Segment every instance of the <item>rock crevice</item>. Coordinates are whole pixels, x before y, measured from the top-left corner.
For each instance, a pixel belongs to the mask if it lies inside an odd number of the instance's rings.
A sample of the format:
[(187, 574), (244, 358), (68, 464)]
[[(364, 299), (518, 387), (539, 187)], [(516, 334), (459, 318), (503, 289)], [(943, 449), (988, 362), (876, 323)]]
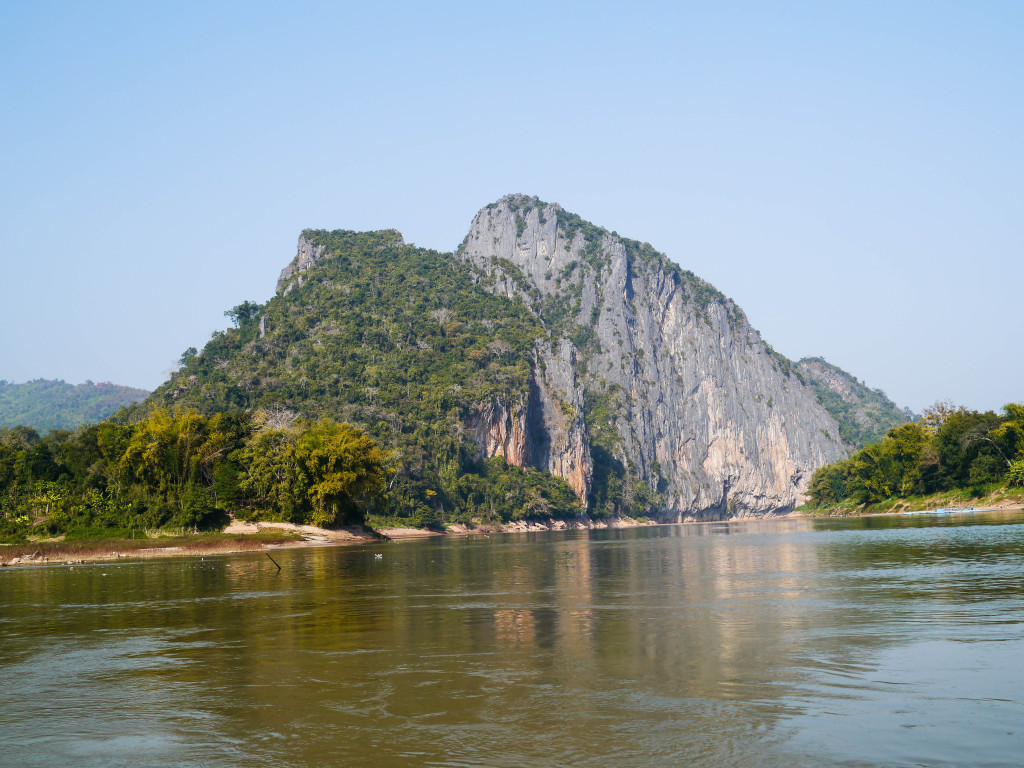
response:
[(468, 416), (466, 428), (480, 450), (479, 458), (501, 456), (512, 465), (542, 469), (564, 479), (583, 501), (589, 496), (592, 473), (592, 466), (583, 411), (583, 394), (575, 379), (575, 351), (567, 340), (554, 352), (538, 349), (532, 361), (527, 395), (522, 402), (505, 403), (497, 399), (478, 404)]

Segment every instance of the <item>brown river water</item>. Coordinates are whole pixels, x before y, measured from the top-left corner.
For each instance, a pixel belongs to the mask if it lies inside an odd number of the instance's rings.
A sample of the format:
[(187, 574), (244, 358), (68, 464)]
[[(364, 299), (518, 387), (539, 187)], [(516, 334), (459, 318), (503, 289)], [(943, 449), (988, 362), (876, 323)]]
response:
[(0, 766), (678, 766), (1016, 766), (1024, 764), (1024, 515), (1017, 512), (928, 518), (793, 519), (631, 529), (458, 537), (274, 552), (281, 571), (263, 554), (0, 570)]

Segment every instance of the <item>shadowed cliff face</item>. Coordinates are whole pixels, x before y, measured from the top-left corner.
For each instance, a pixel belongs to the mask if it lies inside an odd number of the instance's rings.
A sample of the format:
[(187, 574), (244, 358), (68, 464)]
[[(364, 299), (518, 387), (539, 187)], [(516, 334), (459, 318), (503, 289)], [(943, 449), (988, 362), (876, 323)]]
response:
[(763, 342), (738, 307), (705, 282), (678, 268), (647, 244), (621, 238), (533, 197), (511, 196), (479, 211), (457, 256), (472, 264), (482, 285), (495, 292), (524, 298), (552, 335), (551, 348), (537, 348), (529, 403), (514, 407), (483, 403), (469, 424), (486, 455), (504, 455), (511, 463), (536, 465), (562, 477), (584, 497), (608, 466), (615, 466), (660, 495), (663, 519), (708, 519), (788, 511), (801, 500), (812, 470), (845, 456), (836, 421), (821, 407), (813, 391), (791, 374), (791, 365)]
[(479, 404), (470, 415), (467, 427), (480, 449), (480, 458), (502, 456), (513, 465), (538, 467), (564, 479), (583, 501), (589, 496), (593, 470), (583, 413), (582, 389), (577, 385), (575, 376), (576, 352), (570, 342), (563, 340), (556, 353), (539, 348), (531, 367), (528, 395), (524, 403), (506, 404), (497, 399)]

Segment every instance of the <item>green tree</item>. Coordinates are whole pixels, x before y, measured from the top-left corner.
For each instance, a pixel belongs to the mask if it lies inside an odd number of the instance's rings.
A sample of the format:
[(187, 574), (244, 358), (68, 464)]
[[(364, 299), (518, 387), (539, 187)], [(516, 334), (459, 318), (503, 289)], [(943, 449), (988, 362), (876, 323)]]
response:
[(224, 312), (224, 314), (236, 328), (243, 328), (247, 327), (257, 319), (263, 309), (262, 305), (248, 300)]
[(238, 490), (240, 495), (240, 502), (253, 516), (268, 515), (285, 521), (299, 523), (303, 522), (307, 511), (305, 500), (299, 497), (297, 485), (298, 471), (295, 461), (295, 445), (300, 432), (299, 428), (277, 429), (265, 426), (264, 413), (258, 412), (255, 421), (262, 423), (262, 428), (231, 456), (239, 466)]
[(846, 480), (841, 465), (834, 464), (819, 468), (813, 474), (808, 489), (808, 493), (814, 505), (820, 507), (836, 504), (846, 498), (847, 494)]
[(366, 510), (384, 504), (387, 479), (394, 455), (383, 452), (366, 434), (351, 425), (324, 419), (310, 426), (295, 443), (294, 452), (300, 490), (304, 492), (311, 505), (310, 523), (321, 526), (331, 526), (363, 522)]
[(198, 353), (197, 349), (193, 346), (185, 350), (180, 357), (178, 362), (181, 367), (186, 367), (197, 357)]
[(120, 462), (122, 469), (134, 480), (144, 503), (170, 514), (170, 523), (196, 529), (216, 507), (213, 482), (217, 466), (230, 451), (238, 437), (233, 429), (228, 416), (220, 413), (208, 419), (193, 409), (178, 411), (157, 408), (135, 426)]
[(1016, 487), (1020, 487), (1024, 486), (1024, 460), (1017, 460), (1011, 463), (1008, 472), (1008, 485)]
[(1011, 403), (1004, 406), (1005, 417), (1001, 424), (990, 432), (988, 436), (995, 444), (1004, 458), (1011, 464), (1014, 460), (1024, 460), (1024, 404)]

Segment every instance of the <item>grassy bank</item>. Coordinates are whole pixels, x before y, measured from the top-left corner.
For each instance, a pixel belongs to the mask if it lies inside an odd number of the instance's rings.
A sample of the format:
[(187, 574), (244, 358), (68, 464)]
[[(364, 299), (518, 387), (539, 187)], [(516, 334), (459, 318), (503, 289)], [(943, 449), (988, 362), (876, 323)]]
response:
[(889, 498), (873, 504), (858, 504), (848, 499), (833, 505), (816, 507), (809, 504), (799, 507), (795, 511), (800, 514), (811, 516), (851, 516), (872, 514), (899, 513), (907, 511), (926, 511), (940, 508), (972, 506), (980, 508), (1015, 508), (1024, 506), (1024, 488), (1010, 488), (1001, 483), (978, 489), (964, 489), (925, 495)]

